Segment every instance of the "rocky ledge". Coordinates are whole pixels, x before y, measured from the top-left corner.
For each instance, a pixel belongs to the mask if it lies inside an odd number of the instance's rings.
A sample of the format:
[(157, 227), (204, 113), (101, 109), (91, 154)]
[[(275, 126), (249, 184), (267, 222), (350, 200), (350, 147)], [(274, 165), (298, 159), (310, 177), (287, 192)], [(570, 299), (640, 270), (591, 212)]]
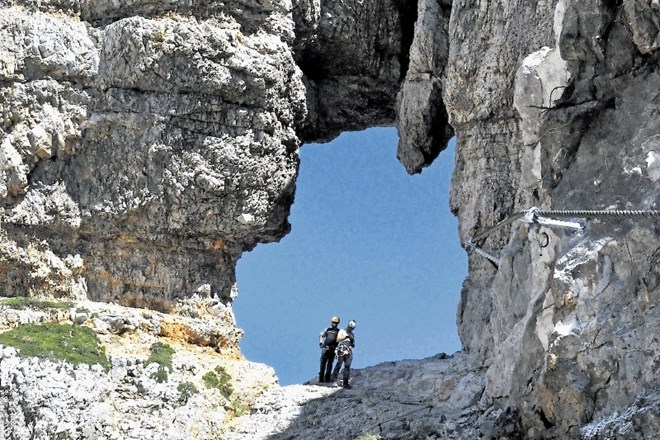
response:
[[(258, 396), (278, 382), (271, 367), (244, 360), (238, 350), (237, 342), (240, 336), (233, 325), (218, 326), (203, 317), (186, 318), (111, 304), (86, 301), (72, 302), (2, 298), (0, 302), (0, 328), (3, 332), (0, 348), (0, 398), (3, 410), (0, 414), (0, 432), (4, 438), (67, 439), (142, 439), (146, 437), (157, 439), (214, 439), (224, 424), (250, 410)], [(74, 338), (77, 329), (89, 330), (90, 339)], [(58, 328), (62, 328), (63, 338), (54, 339)], [(96, 358), (96, 347), (101, 347)]]

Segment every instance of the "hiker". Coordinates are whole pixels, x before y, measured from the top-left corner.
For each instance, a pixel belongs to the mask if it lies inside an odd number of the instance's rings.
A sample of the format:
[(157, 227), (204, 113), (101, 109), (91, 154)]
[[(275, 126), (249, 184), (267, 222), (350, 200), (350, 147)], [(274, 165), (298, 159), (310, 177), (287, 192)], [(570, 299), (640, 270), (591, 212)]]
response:
[(322, 332), (319, 337), (319, 345), (322, 349), (322, 352), (320, 365), (319, 380), (320, 383), (327, 382), (331, 382), (331, 376), (332, 366), (335, 356), (335, 350), (337, 346), (337, 336), (339, 332), (338, 325), (340, 321), (339, 317), (333, 316), (331, 319), (331, 326)]
[(343, 373), (343, 379), (342, 386), (349, 389), (352, 388), (349, 383), (350, 372), (350, 368), (352, 361), (352, 350), (355, 346), (355, 338), (353, 332), (356, 326), (356, 321), (350, 320), (345, 330), (343, 329), (339, 331), (337, 339), (338, 341), (336, 352), (338, 360), (332, 374), (333, 381), (337, 380), (342, 363), (344, 364)]

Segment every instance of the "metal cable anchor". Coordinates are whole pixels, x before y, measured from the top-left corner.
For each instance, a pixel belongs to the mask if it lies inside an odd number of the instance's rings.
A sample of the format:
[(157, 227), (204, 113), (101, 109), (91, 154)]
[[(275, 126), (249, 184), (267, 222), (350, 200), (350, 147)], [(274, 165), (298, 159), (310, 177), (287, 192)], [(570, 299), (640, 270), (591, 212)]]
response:
[(521, 220), (529, 224), (538, 224), (551, 227), (559, 227), (580, 230), (584, 229), (584, 225), (577, 222), (566, 221), (548, 218), (540, 215), (540, 211), (537, 207), (533, 207), (527, 210)]

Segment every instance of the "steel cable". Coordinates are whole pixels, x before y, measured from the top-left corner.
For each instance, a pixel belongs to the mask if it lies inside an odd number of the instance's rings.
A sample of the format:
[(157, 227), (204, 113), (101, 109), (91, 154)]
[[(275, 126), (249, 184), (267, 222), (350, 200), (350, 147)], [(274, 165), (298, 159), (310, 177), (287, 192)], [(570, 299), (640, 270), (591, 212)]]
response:
[(525, 216), (528, 211), (522, 211), (513, 214), (485, 231), (481, 233), (476, 235), (467, 242), (470, 243), (485, 237), (496, 230), (500, 229), (505, 226)]
[(472, 248), (479, 254), (483, 256), (499, 266), (499, 258), (489, 253), (475, 245), (474, 241), (479, 240), (519, 219), (525, 218), (528, 223), (535, 223), (537, 217), (576, 217), (587, 218), (610, 217), (660, 217), (660, 210), (552, 210), (542, 211), (534, 207), (527, 210), (514, 213), (502, 221), (469, 239), (465, 244)]
[(564, 217), (590, 217), (613, 216), (640, 217), (655, 217), (660, 216), (660, 211), (656, 210), (551, 210), (547, 211), (540, 211), (537, 213), (541, 216)]

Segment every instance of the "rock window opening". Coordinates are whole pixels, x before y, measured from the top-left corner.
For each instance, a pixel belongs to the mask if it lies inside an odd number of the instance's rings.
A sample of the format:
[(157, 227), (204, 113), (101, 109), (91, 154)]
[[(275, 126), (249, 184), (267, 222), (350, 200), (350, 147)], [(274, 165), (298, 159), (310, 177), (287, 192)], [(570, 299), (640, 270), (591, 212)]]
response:
[(317, 337), (332, 315), (340, 315), (342, 328), (351, 318), (358, 321), (354, 367), (361, 368), (386, 361), (428, 357), (441, 352), (452, 353), (460, 349), (455, 320), (462, 282), (467, 272), (467, 258), (459, 243), (456, 222), (449, 209), (449, 188), (454, 162), (454, 140), (432, 165), (419, 175), (409, 176), (396, 159), (397, 132), (392, 128), (374, 128), (359, 132), (344, 133), (328, 144), (305, 144), (300, 149), (301, 161), (294, 205), (289, 216), (292, 231), (277, 244), (259, 245), (252, 251), (243, 255), (237, 265), (238, 296), (234, 304), (237, 323), (245, 332), (241, 345), (242, 353), (250, 360), (265, 363), (275, 368), (280, 384), (302, 383), (314, 377), (318, 368)]

